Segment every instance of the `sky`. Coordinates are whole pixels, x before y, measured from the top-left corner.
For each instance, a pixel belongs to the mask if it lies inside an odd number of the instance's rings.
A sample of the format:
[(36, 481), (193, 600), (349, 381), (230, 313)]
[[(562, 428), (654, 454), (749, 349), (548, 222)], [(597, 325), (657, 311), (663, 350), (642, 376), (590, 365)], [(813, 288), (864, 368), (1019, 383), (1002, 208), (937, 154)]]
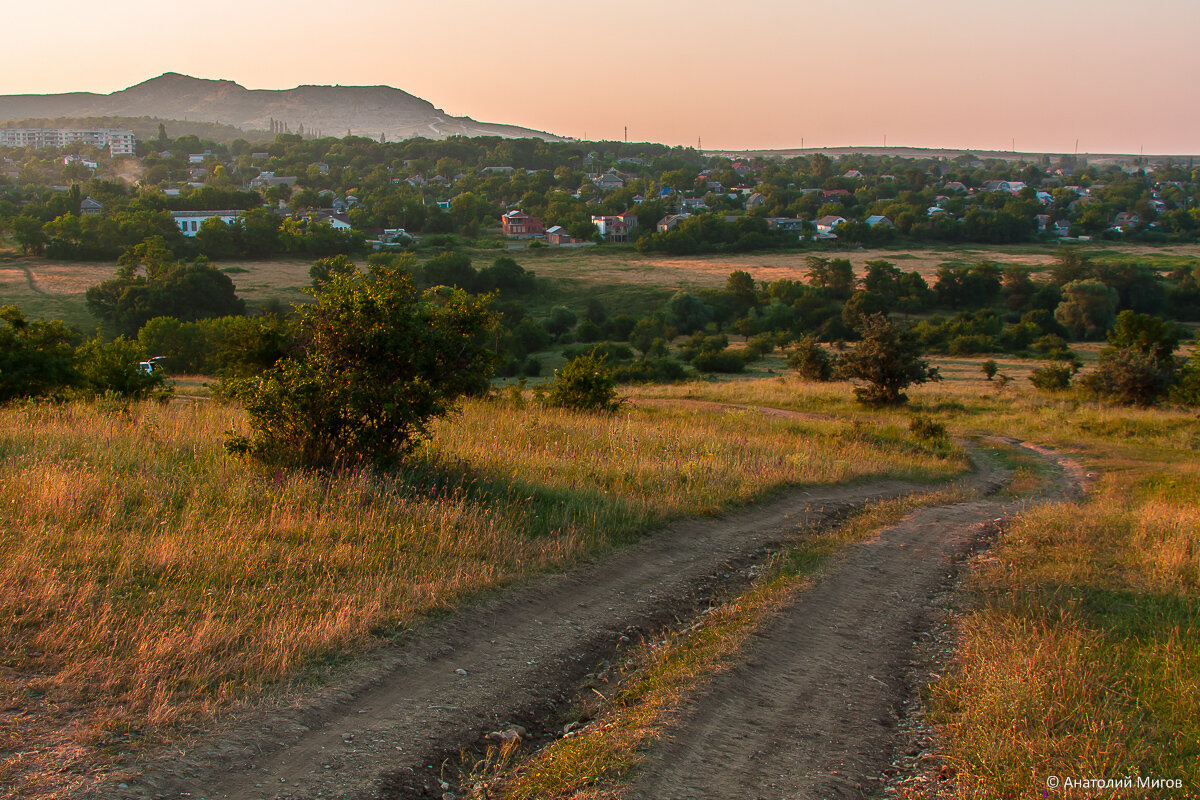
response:
[(215, 0), (199, 5), (127, 0), (117, 6), (61, 0), (52, 4), (23, 3), (3, 11), (6, 46), (0, 49), (0, 94), (115, 91), (170, 71), (206, 78), (233, 80), (249, 88), (287, 89), (300, 84), (390, 85), (423, 98), (451, 114), (591, 139), (628, 139), (716, 149), (770, 149), (883, 145), (1053, 152), (1200, 154), (1200, 110), (1192, 86), (1200, 75), (1200, 1), (1146, 0), (1136, 4), (1111, 0), (740, 0), (614, 0), (586, 3), (575, 0), (344, 0), (340, 2)]

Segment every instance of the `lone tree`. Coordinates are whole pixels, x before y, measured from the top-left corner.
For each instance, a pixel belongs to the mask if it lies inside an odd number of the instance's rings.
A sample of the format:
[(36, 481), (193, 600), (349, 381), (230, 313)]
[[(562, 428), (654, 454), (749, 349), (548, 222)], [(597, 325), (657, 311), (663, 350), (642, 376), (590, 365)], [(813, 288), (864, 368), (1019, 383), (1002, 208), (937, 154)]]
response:
[(251, 426), (251, 436), (232, 436), (225, 445), (230, 451), (250, 454), (264, 461), (317, 467), (359, 463), (387, 466), (411, 449), (425, 433), (432, 420), (449, 412), (463, 395), (482, 393), (487, 388), (493, 361), (487, 334), (496, 321), (485, 300), (445, 286), (423, 291), (416, 289), (404, 265), (374, 266), (369, 273), (331, 275), (315, 292), (315, 302), (300, 309), (298, 324), (298, 353), (282, 359), (259, 378), (243, 382), (236, 394), (245, 404)]
[(1118, 315), (1116, 323), (1108, 335), (1110, 346), (1101, 351), (1097, 370), (1085, 379), (1088, 388), (1121, 404), (1145, 406), (1153, 405), (1169, 393), (1175, 381), (1177, 365), (1173, 354), (1179, 343), (1181, 331), (1175, 324), (1157, 317), (1126, 310)]
[(875, 406), (899, 405), (908, 401), (904, 391), (909, 385), (940, 380), (937, 369), (932, 367), (922, 358), (919, 343), (911, 331), (897, 326), (880, 313), (863, 318), (859, 331), (862, 338), (852, 351), (839, 358), (839, 373), (841, 377), (863, 382), (867, 385), (855, 388), (855, 397), (863, 404)]

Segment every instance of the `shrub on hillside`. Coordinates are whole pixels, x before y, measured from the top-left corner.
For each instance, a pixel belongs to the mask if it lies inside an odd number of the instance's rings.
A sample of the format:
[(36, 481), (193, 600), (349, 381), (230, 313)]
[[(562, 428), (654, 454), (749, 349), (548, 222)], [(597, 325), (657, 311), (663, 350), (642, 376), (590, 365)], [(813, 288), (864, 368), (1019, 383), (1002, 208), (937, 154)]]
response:
[(1071, 380), (1077, 370), (1076, 365), (1069, 363), (1063, 364), (1052, 364), (1041, 367), (1033, 371), (1029, 377), (1029, 381), (1039, 390), (1050, 392), (1067, 390), (1070, 386)]
[(75, 365), (74, 347), (77, 336), (60, 321), (28, 321), (16, 306), (2, 306), (0, 310), (0, 404), (21, 398), (42, 396), (66, 390), (78, 381)]
[(946, 439), (947, 433), (945, 425), (928, 417), (917, 416), (910, 419), (909, 429), (916, 440), (926, 442), (938, 442)]
[(1179, 343), (1180, 330), (1175, 324), (1158, 317), (1126, 310), (1118, 315), (1116, 323), (1108, 335), (1110, 345), (1101, 352), (1097, 370), (1084, 379), (1084, 386), (1094, 393), (1125, 405), (1150, 406), (1167, 396), (1174, 382), (1177, 365), (1173, 354)]
[(896, 325), (880, 314), (865, 317), (859, 330), (861, 338), (853, 350), (839, 358), (838, 374), (843, 377), (864, 382), (865, 386), (856, 387), (855, 396), (860, 403), (875, 406), (899, 405), (907, 401), (904, 389), (913, 384), (940, 380), (937, 368), (929, 366), (923, 358), (919, 344), (913, 333)]
[(834, 362), (827, 351), (822, 347), (813, 336), (805, 336), (799, 340), (787, 357), (787, 365), (793, 369), (803, 378), (822, 382), (831, 380), (834, 373)]
[(427, 431), (430, 421), (451, 411), (459, 397), (486, 391), (493, 361), (487, 334), (496, 322), (483, 300), (447, 286), (421, 292), (403, 268), (382, 266), (363, 274), (333, 276), (315, 295), (315, 302), (300, 309), (298, 317), (299, 351), (279, 361), (261, 377), (241, 382), (236, 395), (245, 403), (251, 430), (250, 436), (232, 436), (225, 445), (230, 451), (249, 454), (266, 461), (315, 466), (361, 463), (388, 465), (411, 449)]
[(742, 354), (727, 349), (717, 351), (709, 351), (701, 352), (692, 359), (691, 363), (694, 368), (701, 372), (729, 374), (742, 373), (745, 369), (746, 361)]
[(635, 384), (642, 383), (672, 383), (685, 379), (688, 373), (685, 367), (677, 361), (667, 358), (642, 358), (627, 364), (616, 365), (613, 370), (613, 376), (617, 383)]
[(617, 399), (616, 381), (604, 358), (589, 354), (575, 357), (561, 369), (555, 371), (554, 379), (544, 400), (550, 406), (577, 410), (610, 412), (616, 410), (622, 402)]
[(121, 337), (106, 343), (98, 336), (83, 344), (76, 352), (76, 363), (81, 382), (81, 389), (89, 395), (113, 394), (127, 399), (140, 400), (156, 396), (162, 398), (170, 394), (170, 390), (164, 387), (165, 372), (160, 369), (149, 372), (142, 369), (140, 365), (146, 357), (145, 351), (137, 342)]

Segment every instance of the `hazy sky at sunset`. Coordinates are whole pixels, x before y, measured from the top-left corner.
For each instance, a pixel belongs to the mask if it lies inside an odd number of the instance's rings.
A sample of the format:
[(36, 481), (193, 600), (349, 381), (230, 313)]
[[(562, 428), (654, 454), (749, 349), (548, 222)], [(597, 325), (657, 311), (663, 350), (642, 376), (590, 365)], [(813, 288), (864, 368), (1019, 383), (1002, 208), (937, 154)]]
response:
[(188, 4), (127, 0), (117, 5), (61, 0), (53, 3), (14, 3), (0, 14), (5, 29), (0, 56), (0, 94), (115, 91), (168, 71), (236, 81), (250, 88), (290, 88), (299, 84), (383, 84), (402, 88), (454, 114), (594, 139), (620, 139), (627, 124), (630, 139), (723, 148), (883, 145), (1008, 149), (1071, 152), (1077, 139), (1082, 152), (1200, 153), (1200, 109), (1194, 86), (1200, 76), (1200, 0), (1158, 0), (1122, 4), (1109, 0), (856, 0), (813, 2), (806, 0), (614, 0), (585, 3), (572, 0), (442, 0), (417, 3), (382, 0), (346, 0), (336, 3), (213, 0)]

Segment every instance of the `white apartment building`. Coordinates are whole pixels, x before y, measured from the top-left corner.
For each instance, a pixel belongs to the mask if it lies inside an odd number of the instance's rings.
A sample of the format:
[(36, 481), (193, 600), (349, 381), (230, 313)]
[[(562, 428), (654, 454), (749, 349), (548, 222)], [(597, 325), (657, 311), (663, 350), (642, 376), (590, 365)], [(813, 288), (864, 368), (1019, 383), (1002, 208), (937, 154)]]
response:
[(135, 138), (133, 131), (125, 129), (73, 129), (51, 128), (0, 128), (0, 146), (44, 148), (49, 147), (63, 147), (76, 142), (99, 148), (108, 148), (113, 156), (134, 154)]

